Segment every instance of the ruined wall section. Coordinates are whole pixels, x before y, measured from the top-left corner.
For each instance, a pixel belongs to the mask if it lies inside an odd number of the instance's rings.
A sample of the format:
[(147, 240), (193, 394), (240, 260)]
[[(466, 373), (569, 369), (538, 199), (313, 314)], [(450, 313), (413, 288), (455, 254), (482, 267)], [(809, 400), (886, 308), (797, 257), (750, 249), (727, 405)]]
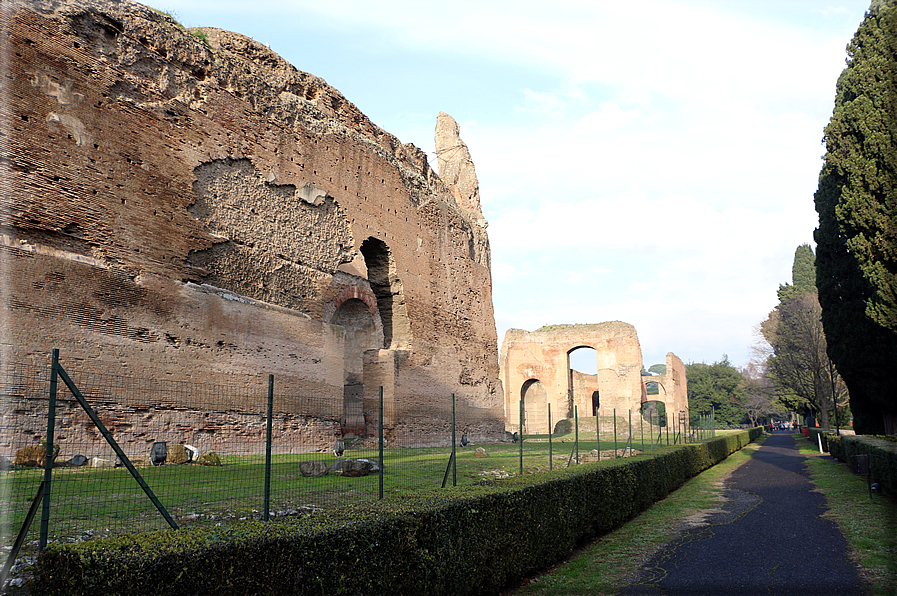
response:
[(196, 167), (194, 190), (197, 201), (187, 209), (218, 242), (208, 249), (190, 252), (187, 262), (203, 271), (201, 278), (206, 283), (257, 299), (296, 309), (320, 319), (322, 312), (321, 295), (340, 265), (351, 262), (352, 237), (347, 216), (329, 195), (309, 183), (299, 191), (293, 186), (268, 183), (258, 177), (249, 159), (218, 159)]
[(11, 125), (10, 159), (2, 164), (2, 255), (12, 282), (6, 304), (11, 325), (11, 355), (44, 353), (56, 344), (112, 368), (129, 366), (165, 369), (174, 378), (196, 378), (214, 373), (281, 372), (300, 390), (313, 387), (323, 396), (341, 396), (341, 373), (333, 373), (344, 351), (338, 337), (327, 335), (328, 317), (347, 290), (369, 298), (371, 289), (360, 247), (370, 237), (385, 242), (393, 259), (392, 277), (400, 282), (409, 335), (401, 354), (384, 355), (384, 372), (415, 401), (458, 392), (474, 407), (501, 412), (486, 231), (461, 210), (449, 188), (428, 166), (425, 153), (381, 130), (324, 80), (298, 71), (264, 46), (237, 34), (207, 28), (208, 45), (181, 29), (167, 16), (128, 2), (74, 0), (60, 3), (14, 2), (2, 14), (11, 52), (9, 94), (0, 116)]
[[(537, 379), (544, 385), (555, 417), (572, 417), (574, 405), (581, 414), (592, 415), (591, 392), (597, 389), (600, 393), (600, 415), (609, 415), (615, 410), (619, 412), (632, 411), (635, 415), (640, 409), (642, 387), (640, 374), (642, 363), (640, 347), (634, 326), (623, 322), (614, 321), (599, 324), (583, 325), (557, 325), (547, 326), (533, 332), (516, 329), (509, 329), (502, 344), (500, 361), (501, 379), (504, 388), (506, 419), (511, 426), (519, 415), (520, 390), (528, 380)], [(590, 347), (596, 350), (597, 375), (569, 374), (569, 351), (579, 347)]]
[(666, 372), (664, 376), (666, 381), (665, 385), (667, 389), (667, 407), (677, 412), (684, 412), (688, 411), (689, 407), (687, 385), (687, 378), (685, 365), (682, 361), (676, 354), (669, 352), (666, 356)]

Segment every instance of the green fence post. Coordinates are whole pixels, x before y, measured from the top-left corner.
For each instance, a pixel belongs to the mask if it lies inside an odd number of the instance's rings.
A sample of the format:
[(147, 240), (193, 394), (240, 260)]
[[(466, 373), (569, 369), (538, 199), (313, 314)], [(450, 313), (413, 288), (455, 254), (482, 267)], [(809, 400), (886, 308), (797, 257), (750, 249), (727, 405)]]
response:
[(598, 461), (600, 461), (600, 451), (601, 453), (600, 444), (600, 420), (598, 408), (596, 406), (595, 410), (596, 428), (597, 449), (598, 455)]
[(456, 461), (456, 430), (455, 407), (455, 395), (453, 392), (452, 395), (452, 468), (453, 486), (457, 486)]
[(273, 396), (274, 374), (269, 375), (267, 407), (266, 455), (265, 466), (264, 499), (263, 516), (265, 522), (269, 521), (270, 511), (270, 490), (271, 472), (272, 430), (273, 402)]
[(617, 427), (616, 414), (616, 410), (614, 407), (613, 412), (613, 419), (614, 425), (613, 423), (614, 433), (614, 447), (615, 445), (614, 454), (615, 460), (618, 456), (617, 451)]
[(524, 410), (524, 406), (523, 397), (521, 396), (519, 408), (519, 475), (523, 476), (523, 443), (524, 439), (523, 434)]
[(384, 445), (383, 436), (383, 387), (379, 385), (379, 467), (379, 500), (383, 500), (384, 496), (384, 471), (385, 465), (383, 449)]
[(711, 412), (711, 422), (712, 434), (711, 436), (715, 438), (716, 434), (715, 417), (715, 408), (712, 407)]
[(631, 457), (632, 453), (633, 444), (632, 439), (632, 423), (631, 416), (632, 412), (630, 408), (629, 413), (629, 429), (628, 444), (630, 453), (629, 454)]
[(39, 550), (43, 551), (47, 545), (48, 539), (50, 508), (51, 482), (52, 478), (54, 438), (55, 428), (55, 415), (58, 385), (59, 349), (53, 349), (52, 354), (50, 389), (48, 412), (46, 444), (44, 475), (44, 490), (39, 538)]
[(575, 405), (574, 408), (575, 433), (575, 441), (576, 461), (578, 465), (580, 460), (579, 456), (578, 435), (578, 406)]
[(549, 470), (552, 470), (553, 465), (552, 440), (552, 427), (551, 410), (550, 403), (547, 404), (548, 414), (548, 429), (549, 451)]
[(644, 442), (643, 421), (643, 414), (640, 408), (639, 420), (640, 426), (640, 439), (641, 451), (644, 452), (645, 450)]

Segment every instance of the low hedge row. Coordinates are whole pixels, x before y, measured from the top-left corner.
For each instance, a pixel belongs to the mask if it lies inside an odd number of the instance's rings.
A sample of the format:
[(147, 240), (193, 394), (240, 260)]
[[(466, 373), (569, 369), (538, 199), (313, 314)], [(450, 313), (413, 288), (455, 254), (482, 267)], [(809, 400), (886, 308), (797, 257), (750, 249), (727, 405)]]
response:
[(885, 491), (891, 494), (897, 494), (897, 443), (883, 439), (860, 435), (856, 436), (846, 435), (828, 435), (828, 450), (832, 456), (849, 463), (852, 455), (869, 454), (869, 467), (872, 480), (879, 483)]
[(564, 557), (584, 541), (613, 530), (703, 470), (713, 466), (760, 435), (762, 429), (752, 429), (704, 443), (672, 447), (630, 459), (602, 461), (561, 470), (412, 495), (277, 523), (246, 522), (231, 527), (199, 528), (102, 539), (71, 545), (51, 545), (41, 554), (32, 588), (34, 594), (174, 595), (229, 594), (416, 594), (451, 595), (494, 594), (513, 582), (543, 569)]

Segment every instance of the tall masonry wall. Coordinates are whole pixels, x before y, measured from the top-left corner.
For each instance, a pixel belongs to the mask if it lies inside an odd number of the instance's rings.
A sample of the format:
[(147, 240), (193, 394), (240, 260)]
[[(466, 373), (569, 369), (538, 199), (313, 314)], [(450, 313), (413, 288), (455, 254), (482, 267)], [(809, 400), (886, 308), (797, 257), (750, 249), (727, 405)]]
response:
[[(549, 325), (532, 332), (518, 329), (508, 329), (501, 348), (500, 362), (501, 378), (505, 393), (505, 414), (508, 428), (519, 428), (522, 408), (524, 432), (544, 434), (548, 431), (548, 412), (550, 407), (552, 421), (573, 417), (575, 411), (581, 416), (617, 416), (638, 418), (646, 401), (663, 401), (667, 413), (688, 411), (687, 383), (684, 365), (674, 353), (668, 353), (666, 358), (667, 372), (664, 376), (641, 377), (643, 364), (640, 346), (635, 328), (630, 324), (617, 321), (596, 324)], [(597, 374), (587, 374), (571, 369), (570, 353), (581, 348), (594, 350)], [(659, 382), (662, 388), (659, 396), (646, 396), (645, 382)]]
[(246, 385), (274, 373), (279, 392), (330, 399), (344, 431), (363, 433), (381, 385), (391, 428), (413, 414), (442, 429), (454, 392), (460, 411), (481, 434), (503, 433), (503, 406), (491, 292), (490, 251), (472, 162), (453, 119), (440, 113), (436, 137), (443, 179), (429, 167), (425, 153), (377, 127), (338, 91), (319, 78), (298, 70), (263, 45), (241, 35), (217, 29), (184, 30), (169, 17), (139, 4), (115, 0), (13, 1), (0, 13), (4, 62), (0, 106), (3, 150), (0, 162), (0, 249), (3, 359), (45, 359), (52, 348), (61, 348), (63, 361), (110, 374), (159, 375), (166, 379)]

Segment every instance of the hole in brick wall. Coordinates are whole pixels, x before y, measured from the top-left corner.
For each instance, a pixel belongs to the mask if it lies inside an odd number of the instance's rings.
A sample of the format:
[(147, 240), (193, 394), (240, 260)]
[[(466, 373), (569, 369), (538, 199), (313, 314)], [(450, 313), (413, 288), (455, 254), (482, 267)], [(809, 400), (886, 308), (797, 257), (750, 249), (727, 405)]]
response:
[(548, 432), (547, 402), (547, 392), (543, 384), (537, 379), (530, 379), (525, 382), (521, 388), (520, 393), (520, 397), (523, 402), (523, 432), (530, 434), (544, 434)]
[(578, 346), (568, 351), (567, 355), (568, 379), (568, 394), (572, 399), (569, 415), (572, 415), (573, 405), (578, 406), (579, 415), (594, 416), (597, 405), (593, 400), (598, 392), (597, 359), (597, 351), (589, 346)]
[(410, 328), (401, 280), (397, 276), (395, 263), (387, 245), (379, 239), (369, 237), (360, 247), (368, 272), (368, 280), (377, 299), (378, 309), (383, 325), (384, 347), (394, 349), (403, 349), (410, 345)]

